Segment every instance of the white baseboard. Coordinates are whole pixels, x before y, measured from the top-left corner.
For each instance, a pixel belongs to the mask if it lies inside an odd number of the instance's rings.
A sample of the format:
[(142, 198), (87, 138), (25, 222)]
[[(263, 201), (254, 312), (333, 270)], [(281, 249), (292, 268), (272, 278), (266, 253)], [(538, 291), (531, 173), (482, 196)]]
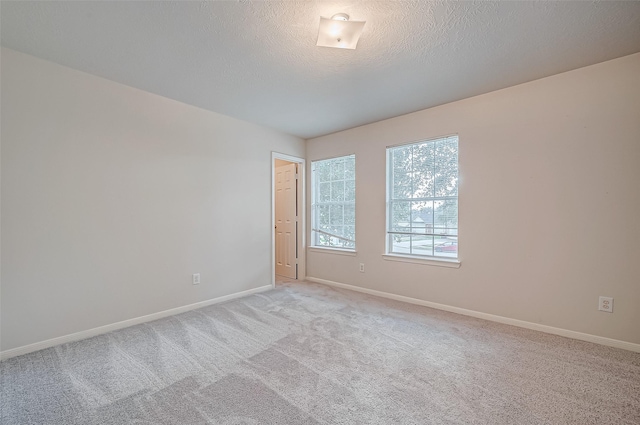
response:
[(525, 321), (446, 305), (423, 300), (394, 294), (351, 285), (323, 279), (306, 276), (306, 280), (312, 282), (368, 294), (390, 299), (433, 308), (464, 315), (533, 330), (598, 344), (627, 350), (635, 352), (640, 352), (640, 344), (633, 343), (599, 336)]
[(88, 338), (120, 329), (170, 316), (211, 305), (265, 291), (273, 289), (273, 285), (269, 284), (264, 286), (235, 293), (179, 307), (139, 317), (126, 320), (95, 328), (23, 346), (0, 352), (0, 361), (13, 357), (33, 352), (54, 346), (79, 340)]

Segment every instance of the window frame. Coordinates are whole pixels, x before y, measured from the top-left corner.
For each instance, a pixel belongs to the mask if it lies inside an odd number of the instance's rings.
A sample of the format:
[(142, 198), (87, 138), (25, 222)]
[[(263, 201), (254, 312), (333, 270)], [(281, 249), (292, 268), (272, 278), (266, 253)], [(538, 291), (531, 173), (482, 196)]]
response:
[[(329, 251), (341, 254), (350, 255), (355, 255), (356, 249), (356, 194), (356, 157), (355, 153), (342, 155), (326, 158), (312, 160), (310, 165), (311, 177), (311, 216), (310, 237), (309, 250)], [(317, 175), (316, 165), (318, 163), (340, 159), (348, 159), (353, 157), (353, 201), (348, 201), (344, 200), (344, 195), (342, 201), (320, 201), (320, 183), (333, 183), (341, 180), (330, 180), (326, 182), (320, 182)], [(343, 207), (343, 214), (341, 226), (353, 226), (353, 240), (344, 238), (344, 235), (332, 235), (339, 239), (343, 239), (353, 243), (353, 247), (341, 245), (335, 245), (335, 246), (318, 244), (318, 238), (320, 233), (327, 233), (318, 228), (319, 215), (319, 206), (325, 206), (336, 205), (336, 202)], [(353, 205), (353, 222), (345, 225), (344, 207)], [(343, 177), (341, 181), (345, 182), (345, 187), (344, 192), (346, 192), (346, 182), (352, 179), (347, 180)]]
[[(386, 187), (385, 224), (385, 252), (382, 257), (387, 260), (451, 267), (460, 267), (460, 254), (457, 248), (455, 256), (436, 255), (435, 244), (435, 237), (449, 234), (446, 232), (437, 234), (433, 229), (431, 233), (427, 233), (426, 226), (424, 235), (433, 236), (432, 255), (412, 253), (394, 252), (392, 239), (394, 235), (404, 233), (393, 230), (393, 204), (399, 202), (435, 202), (455, 199), (456, 205), (456, 224), (450, 229), (455, 230), (456, 244), (459, 240), (459, 177), (460, 171), (459, 150), (459, 134), (449, 134), (432, 138), (391, 145), (386, 147), (386, 166), (385, 183)], [(427, 144), (445, 140), (455, 138), (456, 146), (456, 172), (457, 188), (455, 196), (431, 196), (419, 198), (392, 198), (394, 186), (392, 156), (395, 149), (406, 147)], [(414, 233), (411, 228), (409, 234), (423, 235), (421, 233)], [(433, 223), (435, 222), (435, 210), (433, 210)]]

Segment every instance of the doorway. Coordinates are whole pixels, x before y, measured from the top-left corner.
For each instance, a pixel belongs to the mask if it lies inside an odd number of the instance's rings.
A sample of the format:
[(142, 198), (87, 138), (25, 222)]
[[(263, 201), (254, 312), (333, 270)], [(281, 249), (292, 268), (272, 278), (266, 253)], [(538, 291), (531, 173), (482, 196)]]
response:
[(272, 157), (272, 285), (275, 286), (276, 280), (294, 280), (301, 279), (304, 275), (304, 195), (304, 159), (273, 152)]

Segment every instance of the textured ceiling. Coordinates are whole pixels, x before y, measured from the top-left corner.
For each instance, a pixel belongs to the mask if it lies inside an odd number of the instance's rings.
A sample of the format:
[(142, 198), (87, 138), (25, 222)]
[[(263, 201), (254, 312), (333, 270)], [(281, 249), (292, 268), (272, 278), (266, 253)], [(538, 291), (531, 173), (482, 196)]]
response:
[[(640, 51), (640, 1), (572, 2), (502, 2), (388, 1), (320, 1), (104, 2), (18, 2), (4, 1), (0, 3), (2, 45), (28, 54), (213, 111), (271, 127), (306, 138), (318, 136), (499, 89)], [(320, 16), (329, 17), (338, 12), (347, 12), (353, 20), (367, 20), (357, 51), (315, 47)]]

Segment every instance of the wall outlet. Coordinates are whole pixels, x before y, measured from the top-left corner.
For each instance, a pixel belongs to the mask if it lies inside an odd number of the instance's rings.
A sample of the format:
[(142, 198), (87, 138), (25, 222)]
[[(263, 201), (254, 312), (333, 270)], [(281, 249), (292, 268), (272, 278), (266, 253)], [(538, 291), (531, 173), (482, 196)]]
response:
[(360, 263), (359, 266), (359, 271), (363, 273), (364, 273), (365, 269), (364, 268), (364, 263)]
[(200, 277), (200, 273), (196, 273), (192, 275), (192, 283), (193, 285), (197, 285), (200, 284), (201, 279)]
[(610, 312), (608, 313), (613, 313), (613, 298), (600, 296), (599, 298), (599, 302), (598, 309), (601, 311)]

